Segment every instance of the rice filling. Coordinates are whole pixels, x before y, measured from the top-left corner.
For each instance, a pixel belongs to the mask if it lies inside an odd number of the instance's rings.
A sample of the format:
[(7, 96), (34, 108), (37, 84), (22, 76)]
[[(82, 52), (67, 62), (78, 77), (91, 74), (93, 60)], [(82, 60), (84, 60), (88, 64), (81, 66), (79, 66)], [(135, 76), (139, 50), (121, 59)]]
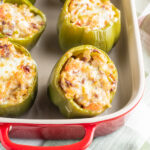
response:
[(91, 50), (85, 50), (82, 56), (74, 57), (69, 58), (69, 59), (64, 66), (61, 72), (60, 77), (60, 85), (62, 89), (65, 93), (65, 97), (68, 99), (72, 99), (82, 108), (92, 110), (100, 110), (105, 106), (109, 107), (111, 106), (110, 102), (111, 96), (111, 92), (115, 92), (117, 87), (117, 81), (116, 76), (115, 78), (113, 74), (115, 71), (115, 67), (113, 63), (107, 61), (107, 59), (105, 55), (95, 50), (89, 51)]
[(104, 28), (109, 24), (114, 24), (112, 23), (116, 21), (119, 19), (117, 19), (115, 11), (113, 10), (113, 6), (111, 2), (110, 1), (94, 0), (72, 0), (69, 5), (68, 12), (69, 10), (70, 21), (71, 23), (76, 25), (79, 26), (86, 27), (90, 29), (100, 29)]
[(27, 56), (18, 50), (17, 50), (13, 44), (9, 42), (5, 39), (0, 39), (0, 104), (13, 104), (18, 103), (23, 101), (25, 96), (29, 94), (28, 93), (33, 84), (34, 80), (36, 76), (36, 65), (34, 61), (33, 61), (31, 57)]
[(43, 25), (44, 24), (42, 19), (41, 16), (37, 15), (36, 15), (32, 12), (30, 10), (28, 6), (24, 4), (20, 5), (8, 3), (2, 3), (0, 6), (0, 33), (1, 33), (9, 37), (16, 38), (24, 38), (34, 34), (34, 33), (38, 32)]

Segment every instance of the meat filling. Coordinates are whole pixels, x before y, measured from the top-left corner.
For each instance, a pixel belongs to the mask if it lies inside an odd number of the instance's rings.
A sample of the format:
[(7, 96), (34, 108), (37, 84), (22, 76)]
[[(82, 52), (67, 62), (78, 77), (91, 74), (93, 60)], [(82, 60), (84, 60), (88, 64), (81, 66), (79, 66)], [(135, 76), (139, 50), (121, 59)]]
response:
[(28, 94), (29, 90), (29, 89), (33, 84), (34, 79), (36, 75), (36, 65), (34, 61), (28, 56), (26, 56), (21, 52), (16, 49), (12, 44), (5, 39), (0, 39), (0, 104), (15, 103), (17, 103), (22, 102), (24, 97)]
[(113, 24), (117, 19), (115, 11), (113, 9), (112, 5), (110, 1), (94, 0), (72, 0), (69, 5), (69, 13), (71, 20), (70, 18), (70, 22), (78, 26), (81, 26), (86, 27), (92, 29), (101, 29), (105, 27), (109, 24)]
[(72, 99), (82, 108), (90, 110), (100, 110), (104, 108), (106, 105), (106, 107), (110, 107), (110, 101), (112, 92), (115, 92), (117, 87), (117, 77), (114, 76), (114, 72), (116, 71), (115, 67), (113, 63), (108, 61), (107, 57), (102, 53), (98, 52), (95, 50), (85, 50), (82, 56), (72, 57), (67, 61), (63, 68), (61, 72), (60, 79), (60, 85), (62, 89), (65, 93), (65, 97), (68, 99)]
[(32, 12), (30, 10), (28, 6), (24, 4), (20, 5), (8, 3), (4, 3), (0, 5), (0, 33), (1, 33), (9, 37), (16, 38), (24, 38), (33, 34), (39, 31), (43, 24), (42, 18), (38, 15), (36, 15)]

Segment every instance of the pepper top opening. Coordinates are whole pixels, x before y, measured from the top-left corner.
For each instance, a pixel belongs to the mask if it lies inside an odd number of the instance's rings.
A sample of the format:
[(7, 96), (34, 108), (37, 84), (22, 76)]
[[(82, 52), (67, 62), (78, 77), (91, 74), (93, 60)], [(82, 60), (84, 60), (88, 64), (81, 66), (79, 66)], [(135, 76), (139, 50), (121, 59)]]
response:
[(108, 60), (108, 57), (102, 52), (96, 49), (86, 49), (81, 53), (77, 53), (76, 55), (72, 55), (66, 62), (63, 66), (63, 67), (60, 74), (59, 84), (67, 99), (73, 99), (75, 103), (77, 103), (81, 108), (93, 111), (98, 111), (102, 110), (107, 107), (111, 107), (112, 94), (116, 92), (117, 87), (117, 83), (116, 68), (112, 61)]
[(36, 14), (30, 10), (29, 6), (28, 6), (25, 4), (19, 4), (15, 3), (15, 4), (5, 2), (7, 3), (2, 3), (0, 6), (0, 33), (8, 37), (13, 38), (25, 38), (31, 36), (39, 31), (44, 24), (45, 24), (41, 16), (37, 14)]
[(0, 39), (0, 105), (8, 105), (6, 104), (14, 105), (20, 103), (22, 103), (25, 99), (30, 94), (32, 87), (34, 84), (37, 73), (36, 68), (36, 64), (34, 60), (33, 60), (28, 52), (25, 53), (25, 52), (21, 50), (22, 47), (15, 45), (14, 45), (10, 42), (9, 42), (7, 38), (3, 38), (5, 39)]
[(108, 25), (112, 24), (116, 21), (118, 20), (117, 14), (113, 7), (112, 3), (110, 1), (106, 0), (107, 1), (99, 0), (71, 0), (68, 7), (68, 10), (70, 18), (70, 23), (74, 24), (81, 27), (85, 27), (89, 29), (95, 30), (98, 29), (102, 29), (106, 27)]

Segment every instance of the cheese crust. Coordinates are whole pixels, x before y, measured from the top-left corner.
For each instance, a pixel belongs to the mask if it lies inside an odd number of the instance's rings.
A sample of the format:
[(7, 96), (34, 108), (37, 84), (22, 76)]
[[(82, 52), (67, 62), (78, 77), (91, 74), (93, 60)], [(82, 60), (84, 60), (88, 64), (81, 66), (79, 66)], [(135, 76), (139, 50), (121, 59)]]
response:
[(39, 31), (39, 30), (43, 25), (44, 23), (42, 19), (39, 15), (36, 15), (32, 12), (30, 10), (28, 6), (24, 4), (20, 5), (8, 3), (4, 3), (0, 5), (0, 33), (4, 34), (6, 36), (13, 38), (24, 38), (32, 35)]
[(114, 71), (115, 73), (116, 69), (113, 63), (108, 61), (108, 58), (102, 53), (98, 51), (98, 52), (94, 50), (85, 50), (83, 54), (76, 57), (72, 57), (67, 61), (62, 70), (60, 76), (60, 86), (64, 92), (67, 99), (72, 99), (82, 108), (90, 110), (95, 110), (97, 111), (102, 109), (105, 107), (110, 107), (111, 93), (116, 91), (117, 87), (117, 77), (114, 76)]
[(16, 48), (15, 46), (6, 39), (0, 39), (0, 105), (5, 104), (12, 104), (21, 103), (28, 94), (29, 91), (33, 84), (36, 77), (36, 64), (33, 59), (29, 56), (26, 55), (22, 52), (17, 49)]
[(70, 4), (69, 5), (68, 12), (69, 10), (70, 21), (71, 23), (77, 25), (77, 26), (86, 27), (89, 29), (93, 29), (94, 30), (98, 29), (102, 29), (106, 27), (109, 24), (113, 24), (114, 22), (118, 20), (116, 16), (116, 14), (114, 10), (113, 11), (113, 6), (111, 2), (110, 1), (94, 0), (71, 0)]

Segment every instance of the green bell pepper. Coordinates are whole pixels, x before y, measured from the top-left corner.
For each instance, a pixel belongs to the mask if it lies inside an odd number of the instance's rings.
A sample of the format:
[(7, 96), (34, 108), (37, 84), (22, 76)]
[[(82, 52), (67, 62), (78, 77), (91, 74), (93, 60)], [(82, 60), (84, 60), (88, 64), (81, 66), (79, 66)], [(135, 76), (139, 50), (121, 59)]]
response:
[(68, 8), (71, 1), (72, 0), (66, 0), (66, 2), (65, 2), (59, 18), (58, 23), (58, 29), (59, 43), (62, 50), (66, 51), (71, 48), (75, 46), (77, 46), (85, 44), (93, 45), (105, 51), (105, 52), (109, 52), (117, 41), (119, 37), (121, 29), (120, 11), (113, 5), (112, 4), (112, 8), (116, 13), (116, 15), (115, 15), (117, 19), (113, 24), (109, 24), (105, 27), (101, 29), (97, 29), (91, 30), (93, 29), (87, 29), (86, 27), (78, 26), (72, 23), (70, 23), (70, 16), (67, 14), (69, 13)]
[[(13, 117), (18, 116), (24, 113), (29, 110), (29, 109), (33, 104), (37, 94), (38, 86), (38, 78), (37, 67), (36, 69), (36, 75), (33, 82), (32, 86), (30, 87), (27, 95), (25, 96), (23, 101), (21, 102), (16, 102), (15, 104), (9, 103), (4, 104), (0, 104), (0, 116), (8, 116)], [(13, 43), (13, 44), (17, 50), (21, 52), (25, 55), (31, 57), (31, 56), (27, 49), (26, 49), (22, 46), (15, 43)]]
[(36, 0), (28, 0), (33, 4), (35, 4)]
[(67, 0), (62, 0), (60, 1), (64, 3), (66, 1)]
[[(32, 5), (30, 1), (27, 0), (3, 0), (3, 3), (8, 3), (17, 4), (21, 5), (19, 4), (25, 4), (29, 7), (31, 11), (40, 16), (43, 20), (43, 24), (41, 28), (40, 27), (39, 31), (27, 37), (23, 38), (14, 38), (8, 37), (10, 41), (18, 44), (23, 46), (29, 50), (31, 50), (37, 42), (41, 35), (45, 29), (46, 25), (46, 18), (44, 14), (38, 9)], [(1, 33), (0, 34), (0, 38), (7, 37), (7, 36)], [(31, 0), (33, 2), (35, 1)]]
[[(66, 117), (68, 118), (81, 117), (90, 117), (95, 116), (101, 113), (110, 106), (108, 106), (105, 105), (102, 109), (97, 111), (97, 110), (92, 111), (92, 110), (85, 109), (81, 107), (72, 99), (70, 99), (66, 98), (65, 93), (60, 86), (60, 74), (62, 70), (62, 69), (70, 57), (79, 56), (77, 55), (83, 54), (84, 50), (93, 50), (93, 52), (99, 52), (106, 56), (108, 63), (113, 63), (107, 54), (103, 51), (93, 46), (89, 45), (84, 45), (76, 47), (75, 47), (66, 52), (60, 59), (56, 64), (54, 67), (49, 79), (48, 86), (48, 96), (53, 103), (53, 104), (57, 106), (62, 114)], [(113, 73), (114, 76), (116, 80), (116, 84), (118, 81), (118, 75), (116, 67), (115, 70)], [(116, 90), (110, 92), (110, 103), (111, 103), (116, 91)]]

